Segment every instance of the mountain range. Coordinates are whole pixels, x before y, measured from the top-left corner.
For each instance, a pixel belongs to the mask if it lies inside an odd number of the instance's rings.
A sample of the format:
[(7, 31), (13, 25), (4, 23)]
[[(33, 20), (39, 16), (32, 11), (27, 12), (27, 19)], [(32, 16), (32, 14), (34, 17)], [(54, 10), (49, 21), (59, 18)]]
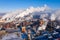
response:
[(8, 12), (0, 19), (7, 19), (5, 18), (9, 19), (6, 21), (11, 20), (15, 20), (17, 18), (21, 18), (30, 19), (34, 16), (39, 15), (41, 19), (42, 18), (48, 18), (52, 20), (56, 19), (59, 20), (60, 20), (60, 9), (58, 10), (59, 9), (54, 10), (49, 7), (46, 5), (42, 6), (44, 7), (31, 7), (26, 9), (13, 11), (9, 12)]

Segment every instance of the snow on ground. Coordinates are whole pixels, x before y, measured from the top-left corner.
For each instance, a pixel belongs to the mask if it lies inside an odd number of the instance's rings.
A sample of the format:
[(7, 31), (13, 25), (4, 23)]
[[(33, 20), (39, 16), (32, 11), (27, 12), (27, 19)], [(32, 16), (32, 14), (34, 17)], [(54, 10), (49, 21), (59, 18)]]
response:
[(19, 37), (14, 33), (10, 33), (2, 37), (2, 40), (23, 40), (20, 35), (20, 37)]

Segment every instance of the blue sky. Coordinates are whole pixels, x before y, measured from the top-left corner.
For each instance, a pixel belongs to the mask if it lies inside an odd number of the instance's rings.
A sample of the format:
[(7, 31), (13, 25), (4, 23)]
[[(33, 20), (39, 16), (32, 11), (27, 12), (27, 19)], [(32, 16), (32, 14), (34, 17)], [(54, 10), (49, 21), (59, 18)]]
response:
[(31, 6), (36, 7), (40, 6), (40, 7), (44, 5), (45, 4), (46, 4), (50, 7), (54, 9), (60, 9), (60, 0), (0, 0), (0, 12), (5, 12), (14, 10), (21, 9), (29, 8)]

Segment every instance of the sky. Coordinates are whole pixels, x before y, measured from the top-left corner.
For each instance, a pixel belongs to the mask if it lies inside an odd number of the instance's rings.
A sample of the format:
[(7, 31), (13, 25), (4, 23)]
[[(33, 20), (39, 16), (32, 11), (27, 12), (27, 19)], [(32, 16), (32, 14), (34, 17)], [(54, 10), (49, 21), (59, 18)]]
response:
[(0, 0), (0, 12), (6, 12), (15, 10), (20, 9), (25, 9), (31, 7), (31, 6), (36, 7), (40, 7), (44, 6), (44, 4), (48, 5), (50, 8), (55, 9), (60, 9), (60, 0)]

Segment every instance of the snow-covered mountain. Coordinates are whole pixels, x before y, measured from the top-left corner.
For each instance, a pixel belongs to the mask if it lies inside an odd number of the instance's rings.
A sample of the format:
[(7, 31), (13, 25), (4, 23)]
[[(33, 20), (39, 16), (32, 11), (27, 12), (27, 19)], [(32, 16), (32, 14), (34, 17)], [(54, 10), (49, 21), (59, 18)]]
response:
[(9, 12), (1, 18), (4, 19), (9, 19), (7, 21), (11, 20), (9, 21), (14, 20), (17, 18), (21, 18), (30, 19), (35, 15), (39, 15), (41, 19), (42, 18), (48, 17), (53, 20), (56, 19), (60, 20), (60, 10), (56, 10), (54, 11), (49, 7), (45, 4), (43, 7), (38, 7), (34, 8), (36, 7), (32, 7), (22, 10), (18, 10), (10, 12)]
[(10, 12), (9, 12), (1, 18), (3, 19), (8, 18), (12, 18), (10, 19), (15, 18), (23, 17), (30, 14), (31, 12), (31, 14), (35, 12), (39, 12), (47, 10), (49, 10), (48, 6), (46, 5), (42, 6), (44, 7), (35, 7), (37, 8), (31, 7), (24, 10), (18, 10)]

